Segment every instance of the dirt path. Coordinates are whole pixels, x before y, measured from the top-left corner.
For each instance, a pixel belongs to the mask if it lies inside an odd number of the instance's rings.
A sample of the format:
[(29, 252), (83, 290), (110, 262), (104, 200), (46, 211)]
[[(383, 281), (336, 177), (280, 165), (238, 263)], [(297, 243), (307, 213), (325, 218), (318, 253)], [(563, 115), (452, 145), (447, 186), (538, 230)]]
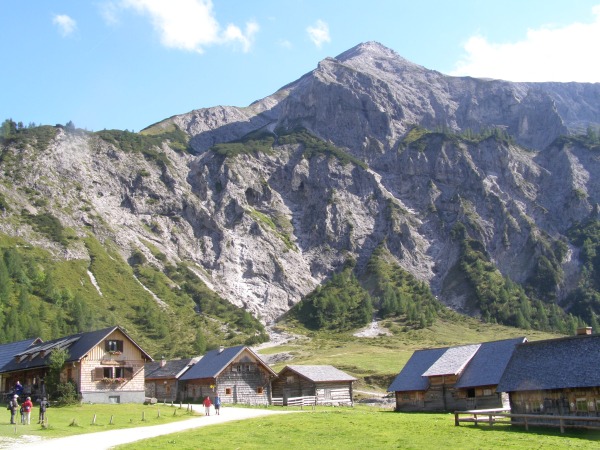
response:
[[(221, 414), (200, 417), (168, 424), (145, 427), (98, 432), (53, 439), (44, 439), (37, 436), (25, 436), (17, 441), (9, 442), (7, 446), (2, 445), (7, 442), (0, 442), (0, 448), (35, 450), (39, 449), (50, 450), (79, 449), (92, 450), (105, 450), (119, 445), (133, 442), (144, 439), (188, 430), (200, 427), (232, 421), (246, 419), (275, 414), (283, 414), (293, 412), (283, 410), (222, 407)], [(201, 410), (197, 405), (196, 410)]]

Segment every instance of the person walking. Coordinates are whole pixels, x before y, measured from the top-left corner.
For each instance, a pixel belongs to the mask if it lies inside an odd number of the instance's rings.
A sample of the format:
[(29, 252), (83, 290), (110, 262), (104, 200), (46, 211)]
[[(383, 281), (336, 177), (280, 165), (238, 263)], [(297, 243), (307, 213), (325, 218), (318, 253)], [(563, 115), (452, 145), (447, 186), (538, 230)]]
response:
[(32, 412), (33, 405), (30, 397), (27, 397), (25, 401), (22, 404), (22, 408), (24, 416), (23, 420), (23, 424), (24, 423), (28, 425), (30, 424), (31, 410)]
[(217, 394), (214, 401), (215, 414), (218, 415), (220, 415), (221, 400), (219, 395)]
[(18, 395), (15, 394), (9, 403), (8, 408), (10, 410), (11, 414), (11, 424), (16, 424), (16, 415), (17, 411), (19, 408), (18, 399)]
[(210, 415), (210, 408), (212, 404), (212, 403), (209, 396), (206, 396), (206, 397), (203, 402), (203, 404), (205, 408), (205, 415), (208, 416)]
[(42, 424), (45, 422), (46, 418), (46, 411), (49, 406), (49, 404), (46, 397), (42, 397), (44, 398), (40, 401), (39, 418), (38, 424)]

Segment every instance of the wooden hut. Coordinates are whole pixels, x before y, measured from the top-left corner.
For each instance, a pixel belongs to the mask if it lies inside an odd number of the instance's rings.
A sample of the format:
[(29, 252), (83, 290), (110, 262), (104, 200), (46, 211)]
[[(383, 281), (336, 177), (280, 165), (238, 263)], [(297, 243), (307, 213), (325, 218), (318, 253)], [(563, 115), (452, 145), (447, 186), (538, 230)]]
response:
[[(498, 385), (498, 390), (508, 392), (512, 414), (532, 414), (562, 416), (587, 416), (596, 417), (600, 416), (600, 335), (583, 334), (571, 337), (523, 343), (517, 347)], [(556, 425), (556, 421), (548, 423)], [(586, 423), (579, 423), (580, 427)]]
[(150, 362), (145, 364), (145, 395), (149, 398), (154, 398), (160, 401), (167, 402), (173, 402), (183, 400), (182, 396), (180, 395), (179, 380), (188, 369), (200, 359), (198, 358), (185, 358), (187, 359), (163, 360)]
[(220, 348), (209, 352), (203, 356), (188, 370), (179, 378), (183, 391), (183, 398), (197, 401), (209, 396), (213, 402), (215, 397), (218, 393), (223, 403), (240, 403), (258, 405), (269, 405), (271, 398), (271, 380), (276, 377), (276, 373), (255, 353), (250, 348), (243, 346), (238, 346), (227, 348)]
[(273, 397), (283, 398), (283, 405), (287, 405), (287, 399), (296, 397), (315, 396), (316, 404), (335, 405), (353, 405), (352, 383), (357, 379), (330, 365), (288, 365), (281, 370), (273, 384)]
[(522, 337), (514, 339), (459, 346), (415, 351), (408, 362), (387, 390), (395, 393), (397, 411), (448, 411), (472, 409), (483, 409), (508, 407), (508, 396), (495, 390), (516, 346), (526, 340)]

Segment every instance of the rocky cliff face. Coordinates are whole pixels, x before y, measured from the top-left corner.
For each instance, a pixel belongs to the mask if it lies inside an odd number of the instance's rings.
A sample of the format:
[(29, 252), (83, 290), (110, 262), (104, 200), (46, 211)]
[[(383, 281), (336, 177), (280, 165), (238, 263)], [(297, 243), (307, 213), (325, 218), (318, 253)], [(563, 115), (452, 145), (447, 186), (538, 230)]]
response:
[[(600, 122), (600, 85), (512, 83), (502, 81), (449, 77), (410, 63), (380, 44), (368, 43), (321, 62), (315, 70), (276, 93), (245, 108), (214, 107), (172, 117), (145, 131), (155, 133), (177, 126), (189, 135), (194, 155), (173, 151), (168, 141), (154, 151), (163, 156), (157, 161), (137, 153), (128, 153), (93, 134), (60, 131), (45, 151), (11, 148), (25, 163), (5, 170), (0, 191), (9, 202), (34, 213), (47, 207), (80, 237), (89, 231), (117, 243), (125, 259), (137, 248), (156, 266), (183, 260), (195, 263), (197, 275), (212, 289), (267, 322), (281, 315), (352, 258), (361, 269), (376, 246), (385, 244), (399, 265), (430, 285), (442, 301), (460, 311), (473, 312), (463, 291), (451, 275), (460, 253), (450, 234), (455, 223), (465, 223), (499, 269), (518, 283), (527, 282), (546, 243), (560, 240), (570, 225), (589, 216), (600, 201), (600, 157), (582, 146), (551, 144), (559, 136)], [(75, 242), (66, 247), (47, 241), (6, 213), (0, 230), (53, 249), (60, 258), (88, 258), (84, 248)], [(348, 154), (310, 150), (305, 141), (283, 138), (299, 127)], [(580, 273), (574, 253), (570, 251), (562, 262), (566, 276), (556, 290), (561, 297), (574, 287)], [(250, 133), (271, 138), (267, 146), (255, 151), (241, 142), (235, 152), (215, 151), (214, 145), (248, 138)], [(498, 128), (515, 137), (515, 142), (492, 137), (478, 140), (459, 139), (452, 133), (478, 132)], [(14, 186), (29, 187), (52, 202), (41, 206)], [(412, 138), (406, 133), (416, 124), (438, 132)], [(147, 245), (149, 241), (167, 257), (159, 261)]]

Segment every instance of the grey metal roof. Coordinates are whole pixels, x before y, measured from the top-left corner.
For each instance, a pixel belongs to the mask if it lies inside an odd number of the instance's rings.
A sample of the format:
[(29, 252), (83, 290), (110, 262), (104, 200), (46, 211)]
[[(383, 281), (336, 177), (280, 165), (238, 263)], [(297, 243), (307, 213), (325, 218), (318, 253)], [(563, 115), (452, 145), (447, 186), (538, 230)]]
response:
[(600, 334), (588, 335), (524, 343), (517, 346), (513, 355), (509, 362), (497, 388), (498, 392), (505, 392), (590, 387), (600, 387)]
[(466, 366), (473, 357), (479, 348), (481, 344), (474, 344), (468, 345), (447, 348), (445, 352), (423, 373), (423, 376), (430, 376), (453, 375), (460, 373), (462, 369)]
[(429, 379), (422, 374), (443, 355), (447, 348), (437, 348), (435, 349), (416, 350), (406, 364), (388, 388), (388, 392), (403, 391), (422, 391), (427, 389), (429, 385)]
[(183, 373), (186, 370), (193, 364), (194, 359), (190, 358), (185, 359), (171, 360), (165, 362), (164, 366), (161, 367), (161, 361), (154, 361), (145, 364), (145, 379), (162, 379), (179, 378)]
[(524, 337), (518, 338), (482, 343), (478, 351), (467, 365), (455, 387), (460, 388), (468, 388), (472, 387), (497, 385), (517, 345), (527, 341)]
[(262, 361), (262, 359), (248, 347), (242, 345), (238, 346), (225, 348), (223, 350), (217, 349), (211, 351), (207, 353), (185, 373), (181, 376), (180, 380), (188, 380), (210, 378), (216, 378), (241, 352), (245, 350), (251, 353), (261, 365), (273, 375), (276, 375), (268, 365)]
[(289, 365), (280, 370), (280, 375), (287, 369), (291, 370), (303, 377), (314, 382), (345, 381), (356, 381), (356, 378), (351, 376), (344, 372), (330, 365)]

